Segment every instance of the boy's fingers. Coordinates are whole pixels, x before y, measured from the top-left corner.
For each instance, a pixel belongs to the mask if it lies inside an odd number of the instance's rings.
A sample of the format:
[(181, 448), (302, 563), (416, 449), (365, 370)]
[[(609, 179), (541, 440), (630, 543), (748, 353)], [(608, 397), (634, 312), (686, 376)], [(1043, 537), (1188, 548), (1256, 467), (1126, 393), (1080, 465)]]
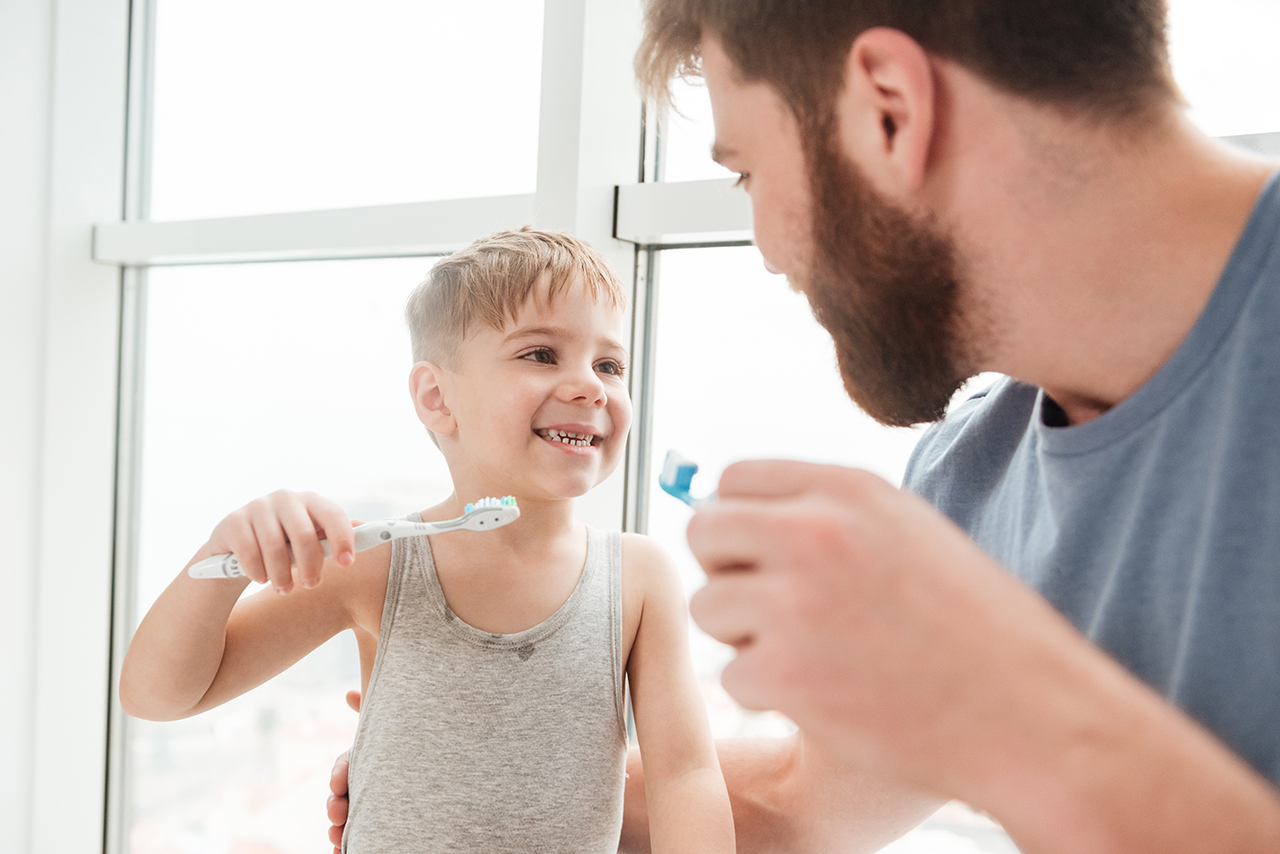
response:
[(348, 705), (352, 710), (358, 713), (360, 711), (362, 700), (362, 696), (360, 691), (352, 690), (347, 693), (345, 698)]
[(340, 565), (347, 566), (354, 561), (354, 542), (353, 523), (338, 505), (316, 496), (314, 501), (308, 502), (308, 508), (315, 527), (322, 531), (329, 544), (331, 554)]
[(292, 587), (292, 561), (288, 544), (278, 519), (273, 514), (265, 517), (255, 516), (253, 520), (253, 531), (261, 552), (268, 582), (281, 592), (288, 592)]
[(299, 583), (306, 588), (312, 588), (319, 583), (325, 556), (319, 541), (320, 535), (316, 529), (316, 525), (305, 506), (298, 504), (281, 508), (281, 523), (288, 538)]
[(243, 535), (226, 540), (226, 548), (235, 555), (246, 577), (257, 583), (267, 583), (269, 579), (260, 546), (256, 539), (250, 523)]

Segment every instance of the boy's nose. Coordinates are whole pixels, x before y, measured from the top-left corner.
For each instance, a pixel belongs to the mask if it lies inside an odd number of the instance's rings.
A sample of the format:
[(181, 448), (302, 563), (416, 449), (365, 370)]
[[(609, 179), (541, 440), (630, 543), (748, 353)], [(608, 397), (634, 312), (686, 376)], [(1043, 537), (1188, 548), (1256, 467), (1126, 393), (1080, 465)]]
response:
[(592, 366), (588, 366), (585, 370), (580, 369), (574, 370), (565, 376), (564, 380), (560, 385), (560, 392), (567, 400), (586, 400), (590, 402), (604, 403), (607, 399), (604, 384)]

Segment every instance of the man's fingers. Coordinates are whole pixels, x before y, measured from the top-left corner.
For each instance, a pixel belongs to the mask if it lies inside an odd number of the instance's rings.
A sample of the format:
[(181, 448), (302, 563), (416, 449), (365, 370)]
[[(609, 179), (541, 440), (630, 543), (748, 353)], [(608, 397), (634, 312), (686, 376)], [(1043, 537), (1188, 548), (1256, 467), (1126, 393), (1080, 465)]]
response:
[[(332, 793), (337, 797), (345, 798), (348, 793), (349, 784), (348, 780), (349, 770), (349, 752), (344, 752), (337, 758), (331, 771), (331, 776), (329, 786)], [(345, 804), (342, 809), (342, 818), (345, 822), (346, 809)]]
[(709, 578), (718, 573), (757, 569), (773, 554), (779, 533), (786, 533), (792, 514), (787, 505), (775, 502), (764, 503), (734, 499), (722, 499), (699, 510), (691, 519), (687, 528), (687, 539), (691, 550)]
[(719, 481), (718, 493), (721, 498), (776, 498), (796, 496), (833, 487), (837, 481), (842, 491), (881, 487), (888, 485), (883, 479), (867, 471), (836, 466), (787, 460), (749, 460), (734, 463), (725, 469)]
[(690, 599), (689, 609), (692, 619), (702, 630), (719, 642), (732, 646), (740, 651), (751, 643), (755, 633), (762, 625), (768, 594), (765, 583), (757, 576), (741, 575), (714, 577), (708, 584), (694, 593)]
[(335, 851), (340, 852), (344, 828), (349, 814), (349, 752), (344, 752), (336, 760), (331, 773), (330, 784), (331, 794), (327, 801), (326, 807), (327, 817), (331, 825), (328, 832), (329, 841), (335, 846)]
[(741, 707), (755, 711), (779, 709), (778, 694), (776, 688), (772, 691), (767, 687), (771, 684), (776, 685), (776, 681), (762, 680), (761, 671), (767, 652), (756, 643), (739, 651), (737, 656), (726, 664), (722, 671), (720, 680), (723, 688)]
[(798, 495), (811, 489), (818, 471), (827, 467), (816, 464), (784, 460), (748, 460), (734, 463), (727, 467), (722, 474), (718, 486), (718, 493), (721, 498), (732, 497), (749, 497), (766, 498)]

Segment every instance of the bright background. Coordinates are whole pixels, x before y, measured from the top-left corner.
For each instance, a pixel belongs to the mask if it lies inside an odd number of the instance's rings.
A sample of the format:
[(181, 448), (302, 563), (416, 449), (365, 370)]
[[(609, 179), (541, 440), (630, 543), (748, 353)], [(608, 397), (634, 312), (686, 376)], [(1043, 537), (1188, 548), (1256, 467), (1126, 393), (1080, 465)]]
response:
[[(151, 217), (166, 220), (534, 192), (543, 4), (521, 0), (461, 3), (379, 0), (358, 5), (296, 0), (158, 0)], [(363, 519), (428, 507), (449, 490), (443, 463), (414, 417), (406, 389), (410, 354), (401, 316), (404, 298), (433, 262), (420, 258), (159, 268), (150, 271), (147, 313), (141, 531), (135, 605), (141, 615), (223, 515), (256, 496), (280, 487), (322, 491)], [(874, 425), (844, 398), (829, 340), (785, 282), (766, 273), (754, 247), (671, 250), (659, 256), (652, 444), (655, 460), (674, 447), (702, 464), (694, 492), (710, 491), (725, 464), (744, 457), (781, 456), (865, 467), (896, 483), (919, 433)], [(258, 854), (324, 851), (327, 776), (333, 758), (350, 744), (356, 720), (342, 698), (360, 679), (354, 640), (338, 637), (270, 684), (199, 718), (165, 725), (130, 721), (127, 807), (134, 854)], [(1173, 0), (1170, 35), (1176, 73), (1195, 121), (1215, 136), (1280, 131), (1279, 5), (1269, 0)], [(704, 90), (685, 87), (666, 132), (662, 177), (670, 182), (728, 175), (707, 158), (713, 134)], [(953, 804), (891, 848), (897, 854), (1013, 851), (1011, 843), (989, 822)], [(718, 686), (718, 673), (731, 652), (694, 630), (692, 650), (717, 734), (780, 734), (792, 729), (784, 717), (742, 711)], [(649, 484), (648, 531), (674, 554), (690, 593), (702, 580), (682, 536), (690, 511)]]

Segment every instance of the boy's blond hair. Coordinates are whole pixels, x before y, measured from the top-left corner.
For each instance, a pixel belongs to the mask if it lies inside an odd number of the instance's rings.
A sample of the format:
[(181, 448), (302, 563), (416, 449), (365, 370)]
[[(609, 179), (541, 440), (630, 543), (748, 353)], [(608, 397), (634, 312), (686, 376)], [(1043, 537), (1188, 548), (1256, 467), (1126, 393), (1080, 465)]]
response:
[(501, 231), (480, 239), (440, 261), (408, 298), (405, 312), (415, 362), (425, 361), (445, 365), (451, 362), (474, 324), (479, 323), (499, 330), (514, 318), (530, 297), (535, 295), (544, 275), (549, 283), (545, 298), (550, 301), (580, 280), (589, 298), (596, 302), (603, 300), (616, 309), (623, 310), (628, 302), (621, 282), (600, 253), (586, 243), (564, 233), (538, 230), (526, 226), (516, 231)]

